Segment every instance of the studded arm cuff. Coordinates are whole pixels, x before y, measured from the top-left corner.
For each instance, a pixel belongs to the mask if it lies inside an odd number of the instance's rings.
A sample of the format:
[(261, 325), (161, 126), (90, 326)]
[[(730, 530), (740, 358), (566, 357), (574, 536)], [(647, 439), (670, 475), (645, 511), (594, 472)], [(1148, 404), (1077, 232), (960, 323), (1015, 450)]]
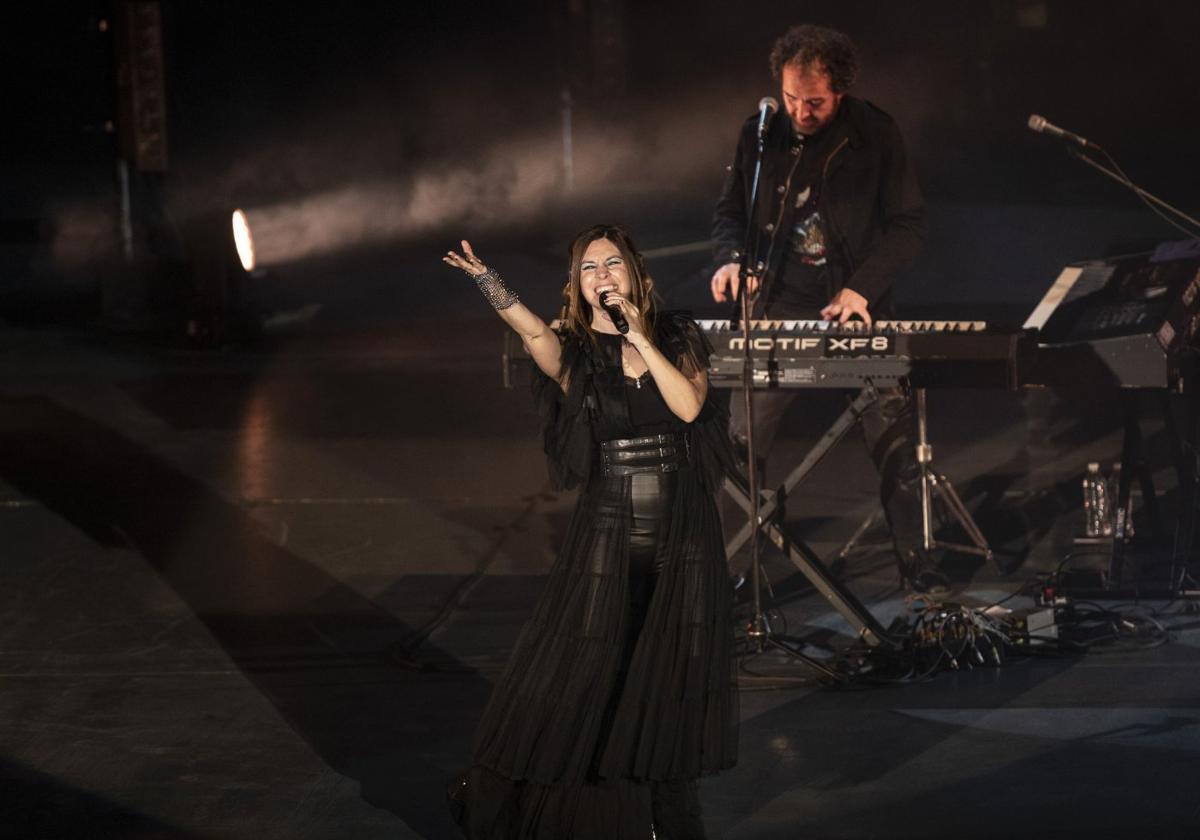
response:
[(486, 272), (472, 277), (491, 306), (497, 310), (503, 310), (509, 308), (519, 302), (519, 296), (506, 286), (499, 274), (493, 269), (489, 268)]

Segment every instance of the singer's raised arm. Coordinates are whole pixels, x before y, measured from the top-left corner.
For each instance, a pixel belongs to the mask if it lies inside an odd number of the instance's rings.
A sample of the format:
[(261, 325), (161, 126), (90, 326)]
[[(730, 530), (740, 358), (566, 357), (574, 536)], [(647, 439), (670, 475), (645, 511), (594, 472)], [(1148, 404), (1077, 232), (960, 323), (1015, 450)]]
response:
[(500, 317), (518, 333), (536, 365), (548, 376), (561, 383), (561, 368), (562, 350), (559, 338), (541, 318), (521, 302), (515, 292), (508, 288), (498, 273), (484, 264), (474, 253), (469, 242), (462, 239), (463, 256), (452, 250), (442, 258), (445, 263), (462, 270), (474, 279), (481, 291)]

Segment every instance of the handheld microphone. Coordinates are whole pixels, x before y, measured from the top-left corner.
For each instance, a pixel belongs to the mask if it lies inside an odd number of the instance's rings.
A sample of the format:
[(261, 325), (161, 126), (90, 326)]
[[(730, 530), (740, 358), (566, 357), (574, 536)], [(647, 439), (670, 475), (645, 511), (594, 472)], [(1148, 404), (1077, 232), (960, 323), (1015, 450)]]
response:
[(612, 293), (609, 289), (599, 294), (599, 301), (602, 307), (609, 316), (621, 335), (626, 335), (629, 331), (629, 325), (618, 305), (607, 303), (607, 296)]
[(757, 133), (760, 138), (764, 135), (767, 123), (771, 116), (777, 111), (779, 106), (777, 100), (769, 95), (761, 99), (758, 106), (759, 114), (758, 128)]
[(1070, 141), (1086, 148), (1100, 148), (1085, 138), (1057, 126), (1049, 122), (1042, 116), (1035, 114), (1031, 114), (1028, 119), (1028, 128), (1037, 133), (1043, 133), (1066, 140)]

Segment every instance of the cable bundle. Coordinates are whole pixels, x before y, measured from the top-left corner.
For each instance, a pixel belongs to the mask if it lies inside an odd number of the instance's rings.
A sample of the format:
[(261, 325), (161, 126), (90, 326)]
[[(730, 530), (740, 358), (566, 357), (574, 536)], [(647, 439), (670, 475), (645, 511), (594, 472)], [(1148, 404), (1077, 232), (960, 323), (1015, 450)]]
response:
[(1004, 650), (1016, 644), (1011, 635), (1011, 628), (987, 615), (981, 610), (947, 603), (929, 605), (916, 616), (907, 645), (914, 658), (919, 673), (930, 675), (944, 669), (967, 670), (987, 665), (1001, 666), (1005, 659)]

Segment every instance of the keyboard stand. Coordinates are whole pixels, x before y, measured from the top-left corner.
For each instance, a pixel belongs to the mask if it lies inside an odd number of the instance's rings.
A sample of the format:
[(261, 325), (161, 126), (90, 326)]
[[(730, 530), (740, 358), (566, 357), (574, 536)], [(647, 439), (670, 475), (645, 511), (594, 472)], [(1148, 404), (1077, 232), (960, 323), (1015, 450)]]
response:
[[(800, 463), (791, 471), (776, 493), (764, 494), (759, 506), (759, 528), (791, 561), (821, 595), (855, 630), (863, 641), (872, 646), (899, 647), (898, 643), (888, 635), (885, 629), (856, 596), (834, 577), (816, 554), (804, 541), (789, 537), (772, 517), (778, 508), (779, 502), (807, 476), (859, 420), (863, 412), (879, 398), (876, 390), (869, 386), (862, 390)], [(745, 484), (727, 478), (724, 489), (749, 516), (751, 505)], [(731, 556), (751, 538), (754, 528), (748, 520), (726, 543), (726, 555)]]
[[(759, 506), (759, 528), (791, 561), (825, 599), (856, 631), (870, 645), (896, 646), (883, 627), (857, 597), (835, 578), (813, 550), (802, 540), (788, 536), (772, 518), (783, 500), (798, 486), (860, 420), (864, 411), (879, 399), (876, 389), (868, 384), (856, 397), (773, 493), (764, 493)], [(928, 551), (946, 549), (978, 555), (994, 563), (993, 551), (949, 480), (935, 470), (932, 460), (932, 448), (927, 439), (926, 404), (925, 388), (914, 389), (918, 433), (917, 458), (920, 468), (923, 547)], [(939, 496), (971, 541), (972, 545), (940, 541), (935, 538), (932, 506), (934, 494)], [(748, 520), (726, 543), (726, 556), (733, 556), (751, 537), (753, 526)], [(748, 515), (751, 506), (744, 484), (727, 479), (724, 489)], [(865, 523), (839, 554), (844, 557), (866, 529)]]

